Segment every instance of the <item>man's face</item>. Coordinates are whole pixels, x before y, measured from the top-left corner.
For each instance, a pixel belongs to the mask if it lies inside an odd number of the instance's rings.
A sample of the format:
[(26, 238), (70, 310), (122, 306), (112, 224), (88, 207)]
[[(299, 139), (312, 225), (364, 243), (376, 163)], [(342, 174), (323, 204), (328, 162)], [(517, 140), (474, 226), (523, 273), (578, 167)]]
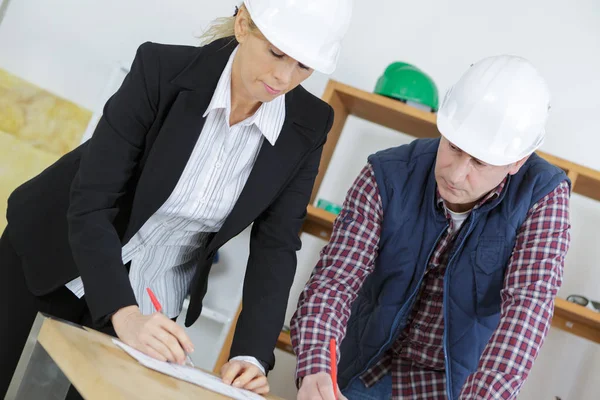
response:
[(447, 207), (456, 212), (462, 212), (470, 210), (480, 199), (500, 184), (508, 174), (516, 174), (527, 158), (506, 166), (493, 166), (485, 163), (464, 152), (442, 136), (438, 149), (435, 170), (435, 177), (440, 195), (445, 201)]

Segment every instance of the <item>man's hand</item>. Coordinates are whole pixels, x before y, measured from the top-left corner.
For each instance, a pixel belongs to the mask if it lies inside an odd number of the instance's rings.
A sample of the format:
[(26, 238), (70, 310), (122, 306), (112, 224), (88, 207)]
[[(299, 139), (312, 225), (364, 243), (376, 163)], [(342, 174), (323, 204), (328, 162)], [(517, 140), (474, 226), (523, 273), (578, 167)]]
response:
[(151, 315), (143, 315), (137, 306), (129, 306), (121, 309), (114, 314), (111, 318), (113, 326), (118, 337), (126, 344), (160, 361), (167, 361), (183, 365), (186, 359), (184, 349), (189, 353), (193, 352), (193, 344), (182, 327), (161, 313), (155, 313)]
[(232, 360), (223, 365), (221, 369), (221, 375), (223, 382), (232, 386), (249, 390), (259, 394), (265, 394), (269, 392), (270, 388), (266, 377), (256, 365), (248, 362), (236, 360)]
[(298, 393), (297, 400), (348, 400), (341, 393), (338, 388), (337, 394), (334, 395), (334, 386), (330, 375), (324, 372), (318, 373), (304, 377)]

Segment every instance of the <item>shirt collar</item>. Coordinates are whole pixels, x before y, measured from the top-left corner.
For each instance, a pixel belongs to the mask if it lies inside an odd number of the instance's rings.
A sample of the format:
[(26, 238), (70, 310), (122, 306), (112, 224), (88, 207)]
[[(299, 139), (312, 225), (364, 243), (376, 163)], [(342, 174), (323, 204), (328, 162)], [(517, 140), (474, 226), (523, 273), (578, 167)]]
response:
[[(481, 198), (478, 202), (473, 208), (474, 209), (480, 208), (482, 206), (486, 203), (500, 196), (506, 184), (508, 178), (506, 176), (501, 183), (495, 188), (486, 195)], [(444, 201), (439, 192), (439, 190), (436, 185), (436, 204), (440, 209), (444, 209)]]
[[(286, 114), (285, 109), (285, 96), (279, 96), (269, 102), (264, 102), (253, 115), (238, 124), (245, 126), (256, 125), (266, 139), (274, 146), (279, 136), (284, 123)], [(214, 110), (221, 109), (225, 109), (225, 117), (228, 125), (231, 108), (231, 74), (233, 61), (239, 47), (236, 47), (232, 53), (225, 68), (222, 73), (210, 103), (203, 115), (205, 117)]]

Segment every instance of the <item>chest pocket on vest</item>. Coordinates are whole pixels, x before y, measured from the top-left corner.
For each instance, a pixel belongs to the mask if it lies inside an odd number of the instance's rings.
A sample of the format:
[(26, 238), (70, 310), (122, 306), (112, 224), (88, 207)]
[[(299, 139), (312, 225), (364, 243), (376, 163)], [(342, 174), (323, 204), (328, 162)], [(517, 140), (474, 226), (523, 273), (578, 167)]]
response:
[(471, 256), (474, 267), (475, 283), (477, 299), (476, 309), (479, 316), (487, 316), (499, 313), (501, 302), (500, 292), (503, 286), (504, 275), (507, 259), (505, 237), (484, 237), (480, 238), (476, 250), (472, 252)]

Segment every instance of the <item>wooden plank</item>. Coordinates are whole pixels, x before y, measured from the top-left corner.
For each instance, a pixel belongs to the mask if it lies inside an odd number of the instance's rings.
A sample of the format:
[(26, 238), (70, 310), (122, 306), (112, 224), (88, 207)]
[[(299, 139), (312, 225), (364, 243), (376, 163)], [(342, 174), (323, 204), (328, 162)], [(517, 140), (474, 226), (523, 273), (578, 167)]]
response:
[[(581, 306), (567, 301), (561, 298), (556, 298), (555, 305), (555, 312), (552, 324), (555, 327), (564, 330), (581, 337), (600, 343), (600, 314)], [(281, 332), (278, 339), (277, 347), (294, 355), (289, 332)]]
[[(418, 138), (427, 137), (436, 137), (440, 135), (436, 125), (436, 115), (407, 105), (399, 101), (355, 88), (330, 79), (323, 97), (334, 109), (335, 113), (334, 123), (323, 152), (319, 173), (316, 179), (311, 198), (311, 204), (315, 199), (348, 116), (353, 115)], [(584, 196), (600, 201), (600, 172), (564, 159), (542, 152), (536, 152), (543, 158), (567, 172), (574, 183), (573, 191)], [(323, 232), (314, 229), (313, 224), (307, 224), (306, 228), (311, 230), (321, 237)]]
[[(569, 332), (581, 337), (600, 343), (600, 314), (581, 306), (567, 301), (561, 298), (556, 298), (555, 305), (555, 312), (552, 324), (555, 327)], [(294, 355), (289, 332), (282, 331), (279, 336), (277, 343), (277, 348), (290, 353)]]
[(235, 316), (231, 324), (227, 335), (214, 366), (213, 371), (215, 374), (219, 374), (222, 366), (229, 361), (229, 357), (230, 351), (233, 339), (238, 318), (242, 309), (242, 302), (240, 302)]
[(317, 224), (321, 225), (325, 227), (331, 228), (337, 216), (336, 214), (327, 211), (317, 207), (310, 205), (307, 208), (307, 219)]
[[(596, 342), (600, 344), (600, 314), (589, 309), (560, 298), (556, 298), (554, 309), (554, 317), (552, 321), (552, 326)], [(289, 332), (280, 332), (276, 347), (291, 354), (294, 354), (292, 343)]]
[(558, 166), (564, 170), (568, 172), (573, 170), (579, 174), (588, 176), (594, 180), (600, 181), (600, 171), (595, 170), (575, 163), (550, 154), (539, 151), (538, 150), (537, 154), (551, 163)]
[(600, 344), (600, 313), (591, 310), (587, 308), (567, 301), (561, 298), (556, 298), (552, 326), (564, 330), (573, 334), (595, 342)]
[(582, 338), (598, 343), (600, 343), (600, 330), (595, 329), (588, 326), (579, 322), (573, 322), (568, 318), (562, 315), (554, 315), (552, 322), (552, 327), (560, 329)]
[[(564, 330), (581, 337), (600, 343), (600, 314), (581, 306), (567, 301), (561, 298), (556, 298), (555, 305), (555, 311), (552, 326)], [(289, 332), (282, 331), (279, 336), (277, 343), (277, 348), (294, 355)]]
[(572, 186), (573, 192), (600, 201), (600, 172), (564, 159), (542, 152), (537, 152), (538, 155), (567, 172), (572, 181), (575, 176), (575, 180)]
[(346, 85), (336, 82), (336, 89), (339, 96), (342, 100), (350, 114), (358, 117), (419, 138), (434, 137), (439, 137), (440, 135), (436, 125), (436, 114), (424, 111), (408, 105), (400, 101), (376, 94), (368, 92)]
[(572, 190), (576, 185), (577, 181), (579, 174), (579, 173), (574, 170), (572, 170), (567, 173), (568, 178), (572, 181), (571, 182)]
[(291, 333), (282, 331), (279, 336), (277, 342), (276, 347), (293, 355), (294, 354), (292, 345), (291, 340), (290, 334)]
[[(311, 199), (311, 203), (314, 201), (340, 136), (348, 115), (353, 115), (418, 138), (429, 137), (436, 137), (440, 135), (436, 125), (436, 115), (407, 105), (399, 101), (365, 91), (331, 80), (328, 85), (323, 97), (335, 110), (336, 118), (323, 153), (320, 170), (316, 180)], [(576, 179), (573, 191), (584, 196), (600, 201), (600, 172), (553, 155), (539, 151), (538, 155), (562, 169)]]
[(594, 199), (600, 201), (600, 182), (596, 180), (592, 177), (578, 173), (576, 184), (573, 188), (573, 192), (577, 193), (586, 197)]
[(555, 315), (558, 314), (565, 316), (575, 322), (581, 322), (586, 324), (593, 328), (600, 329), (600, 313), (558, 297), (555, 299)]
[(322, 209), (309, 205), (307, 208), (307, 216), (303, 225), (302, 230), (304, 232), (320, 238), (324, 240), (329, 240), (332, 230), (336, 215)]
[(324, 146), (320, 162), (319, 171), (314, 183), (310, 201), (310, 205), (314, 202), (338, 142), (348, 116), (348, 111), (338, 95), (337, 88), (338, 83), (330, 80), (322, 97), (322, 99), (326, 102), (334, 109), (334, 119), (332, 127), (328, 134), (327, 141)]
[(328, 228), (308, 220), (306, 220), (301, 228), (303, 232), (319, 238), (323, 240), (328, 241), (331, 235), (332, 230), (331, 227)]
[(539, 151), (535, 153), (549, 162), (557, 166), (562, 169), (567, 173), (571, 170), (576, 169), (577, 169), (577, 165), (567, 160), (554, 156), (550, 154)]

